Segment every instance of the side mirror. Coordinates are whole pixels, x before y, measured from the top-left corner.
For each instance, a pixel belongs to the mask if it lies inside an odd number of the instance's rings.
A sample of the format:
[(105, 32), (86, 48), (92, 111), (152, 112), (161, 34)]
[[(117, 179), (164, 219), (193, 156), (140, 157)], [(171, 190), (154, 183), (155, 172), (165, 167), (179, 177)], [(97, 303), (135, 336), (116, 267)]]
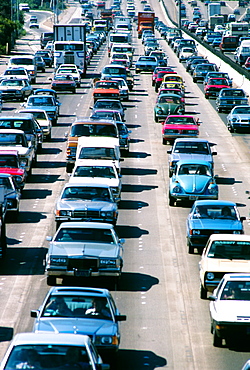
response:
[(217, 152), (212, 152), (212, 155), (217, 155)]
[(211, 301), (216, 301), (217, 299), (217, 297), (212, 295), (207, 298)]
[(126, 321), (127, 318), (126, 315), (115, 315), (115, 321)]
[(30, 314), (32, 318), (37, 318), (39, 313), (39, 311), (37, 310), (31, 310)]
[(243, 216), (241, 217), (240, 218), (241, 223), (242, 222), (246, 220), (246, 218), (247, 217)]
[(167, 154), (171, 154), (172, 152), (171, 148), (170, 150), (167, 150)]
[(125, 243), (125, 239), (124, 238), (120, 238), (122, 239), (119, 239), (119, 243), (123, 245)]
[(46, 239), (46, 241), (52, 241), (52, 236), (47, 236)]

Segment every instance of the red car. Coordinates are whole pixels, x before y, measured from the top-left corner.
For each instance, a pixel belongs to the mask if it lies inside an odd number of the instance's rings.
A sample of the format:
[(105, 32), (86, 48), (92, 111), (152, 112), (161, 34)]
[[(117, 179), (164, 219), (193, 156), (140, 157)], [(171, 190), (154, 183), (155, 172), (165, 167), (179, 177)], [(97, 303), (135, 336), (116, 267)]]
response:
[(73, 93), (77, 92), (76, 91), (76, 83), (72, 75), (62, 74), (56, 74), (54, 78), (51, 83), (51, 89), (53, 89), (56, 91), (66, 91), (66, 92), (70, 91)]
[(168, 74), (168, 75), (171, 74), (176, 74), (176, 72), (172, 70), (173, 71), (169, 71), (163, 70), (165, 71), (160, 70), (157, 74), (155, 78), (155, 92), (159, 92), (158, 91), (161, 85), (165, 75)]
[(157, 76), (158, 73), (160, 72), (167, 71), (169, 73), (174, 72), (172, 68), (170, 67), (159, 67), (161, 66), (157, 67), (154, 70), (154, 71), (152, 75), (152, 86), (155, 86), (155, 80)]
[(199, 133), (199, 128), (200, 122), (199, 124), (198, 119), (193, 116), (189, 115), (169, 115), (166, 119), (163, 125), (162, 130), (162, 144), (166, 146), (166, 142), (173, 143), (176, 138), (191, 138), (198, 137)]
[(0, 150), (0, 173), (10, 174), (13, 177), (16, 188), (17, 188), (21, 190), (23, 189), (26, 181), (27, 174), (25, 169), (25, 165), (23, 164), (21, 159), (20, 159), (18, 151), (14, 150)]
[(210, 98), (208, 97), (216, 97), (218, 96), (221, 89), (230, 87), (229, 84), (228, 80), (225, 78), (209, 78), (207, 83), (204, 87), (205, 98), (208, 99)]
[(244, 63), (244, 67), (248, 70), (250, 70), (250, 58), (249, 56), (246, 60), (245, 65)]

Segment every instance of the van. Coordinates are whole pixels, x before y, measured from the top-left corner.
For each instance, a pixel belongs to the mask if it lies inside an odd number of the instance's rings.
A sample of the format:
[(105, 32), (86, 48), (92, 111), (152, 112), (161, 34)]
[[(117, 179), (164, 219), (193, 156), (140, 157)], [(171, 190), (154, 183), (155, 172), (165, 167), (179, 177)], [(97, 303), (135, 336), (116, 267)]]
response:
[(129, 57), (132, 63), (132, 61), (134, 52), (134, 48), (129, 44), (125, 43), (124, 44), (120, 43), (115, 43), (114, 45), (113, 43), (111, 50), (110, 55), (112, 58), (112, 54), (115, 53), (124, 53), (128, 54)]
[(122, 78), (126, 81), (127, 79), (127, 72), (126, 67), (123, 66), (118, 64), (109, 64), (111, 65), (106, 65), (103, 69), (101, 73), (101, 80), (103, 80), (117, 77)]
[(104, 160), (108, 163), (114, 163), (117, 170), (119, 174), (121, 169), (120, 166), (121, 157), (120, 155), (119, 138), (108, 137), (104, 139), (103, 137), (79, 137), (76, 154), (76, 166), (78, 161), (84, 159), (84, 160), (88, 159), (93, 160)]
[(36, 64), (35, 57), (34, 55), (17, 55), (19, 56), (14, 56), (10, 58), (8, 64), (8, 68), (18, 67), (22, 67), (26, 69), (30, 76), (30, 79), (31, 83), (36, 83), (37, 72), (37, 68)]
[(42, 32), (40, 37), (40, 41), (41, 49), (44, 49), (48, 41), (54, 41), (54, 33), (52, 32)]
[(220, 44), (219, 47), (222, 52), (233, 51), (235, 51), (237, 49), (238, 45), (238, 37), (236, 36), (223, 36)]
[(100, 136), (104, 141), (110, 137), (119, 139), (119, 135), (117, 127), (114, 121), (102, 119), (94, 119), (82, 117), (77, 117), (75, 121), (71, 125), (69, 132), (65, 133), (65, 135), (68, 139), (66, 147), (66, 172), (71, 173), (75, 163), (77, 147), (78, 143), (78, 139), (83, 136), (90, 138), (91, 137), (96, 137)]
[(108, 41), (108, 56), (110, 56), (111, 51), (113, 44), (129, 44), (130, 46), (131, 40), (131, 35), (130, 31), (125, 31), (127, 32), (122, 31), (124, 32), (116, 32), (110, 33)]

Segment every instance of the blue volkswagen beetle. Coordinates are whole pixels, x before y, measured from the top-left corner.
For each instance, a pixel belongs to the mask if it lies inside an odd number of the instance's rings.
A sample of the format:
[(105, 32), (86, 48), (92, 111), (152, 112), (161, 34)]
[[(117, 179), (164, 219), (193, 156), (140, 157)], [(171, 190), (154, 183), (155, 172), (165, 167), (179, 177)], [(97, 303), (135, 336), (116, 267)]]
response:
[(218, 187), (213, 176), (213, 171), (211, 163), (205, 161), (189, 160), (178, 161), (173, 175), (170, 180), (169, 189), (169, 205), (174, 206), (176, 200), (186, 200), (211, 199), (218, 200)]
[(226, 234), (244, 234), (243, 223), (242, 223), (247, 217), (240, 217), (239, 212), (235, 203), (230, 201), (218, 200), (199, 200), (194, 202), (193, 206), (187, 218), (186, 227), (187, 244), (189, 253), (194, 253), (194, 248), (197, 248), (200, 253), (205, 246), (208, 239), (211, 234), (217, 234), (221, 233)]

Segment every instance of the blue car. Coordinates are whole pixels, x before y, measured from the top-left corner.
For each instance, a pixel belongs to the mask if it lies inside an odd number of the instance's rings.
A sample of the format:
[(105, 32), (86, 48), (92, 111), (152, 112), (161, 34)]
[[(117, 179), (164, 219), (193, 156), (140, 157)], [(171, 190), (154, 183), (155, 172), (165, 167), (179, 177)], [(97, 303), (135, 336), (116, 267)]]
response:
[(244, 234), (243, 221), (247, 218), (243, 217), (240, 217), (239, 212), (235, 203), (230, 201), (216, 200), (199, 200), (194, 202), (193, 206), (187, 218), (186, 227), (186, 231), (188, 251), (190, 254), (194, 253), (194, 248), (197, 248), (200, 253), (205, 246), (208, 239), (211, 234)]
[(49, 337), (50, 332), (83, 334), (90, 336), (98, 351), (104, 358), (112, 358), (118, 350), (120, 342), (120, 334), (119, 321), (126, 321), (126, 316), (120, 314), (108, 289), (80, 287), (67, 287), (61, 286), (51, 288), (48, 293), (39, 309), (31, 311), (31, 317), (35, 318), (33, 332), (47, 332)]
[(200, 199), (218, 199), (218, 187), (213, 176), (213, 171), (212, 164), (208, 162), (204, 161), (192, 160), (182, 160), (177, 163), (172, 178), (170, 179), (169, 190), (169, 205), (174, 206), (176, 200), (187, 200), (192, 201)]

